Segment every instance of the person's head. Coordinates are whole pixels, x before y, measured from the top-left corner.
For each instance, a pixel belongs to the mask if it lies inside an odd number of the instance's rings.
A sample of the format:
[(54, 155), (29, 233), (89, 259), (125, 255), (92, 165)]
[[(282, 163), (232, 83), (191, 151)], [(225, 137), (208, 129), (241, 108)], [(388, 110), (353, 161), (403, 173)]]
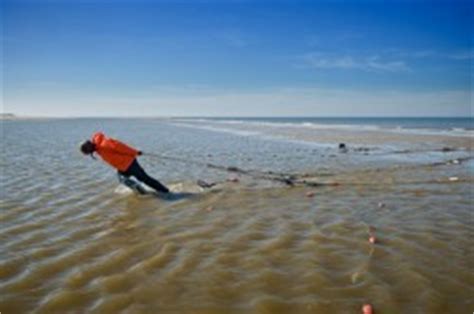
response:
[(83, 142), (80, 147), (80, 151), (85, 155), (92, 155), (95, 151), (95, 146), (90, 140), (86, 140), (88, 141)]

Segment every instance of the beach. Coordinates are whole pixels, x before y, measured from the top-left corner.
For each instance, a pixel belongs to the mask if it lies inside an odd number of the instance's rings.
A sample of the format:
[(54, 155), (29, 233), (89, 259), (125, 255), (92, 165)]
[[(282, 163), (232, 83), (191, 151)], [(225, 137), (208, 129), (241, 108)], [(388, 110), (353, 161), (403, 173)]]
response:
[[(0, 240), (0, 313), (360, 313), (363, 304), (371, 304), (376, 313), (465, 313), (474, 310), (474, 221), (472, 205), (474, 171), (472, 120), (394, 121), (265, 119), (152, 118), (144, 119), (73, 118), (2, 121)], [(169, 199), (148, 195), (137, 195), (118, 184), (115, 171), (100, 161), (84, 157), (78, 151), (78, 143), (100, 130), (146, 152), (139, 160), (145, 170), (183, 196)], [(299, 181), (293, 186), (256, 174), (271, 176), (292, 176)], [(203, 163), (247, 170), (247, 174), (207, 167)], [(210, 188), (198, 187), (196, 180), (217, 184)], [(147, 152), (166, 156), (170, 159), (148, 156)]]

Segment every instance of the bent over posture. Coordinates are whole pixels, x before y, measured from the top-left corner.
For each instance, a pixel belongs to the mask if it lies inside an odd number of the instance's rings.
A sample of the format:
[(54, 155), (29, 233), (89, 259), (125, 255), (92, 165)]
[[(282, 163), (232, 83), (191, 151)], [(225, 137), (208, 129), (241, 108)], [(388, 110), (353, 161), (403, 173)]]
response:
[(142, 155), (142, 152), (119, 141), (118, 140), (106, 137), (103, 133), (97, 132), (92, 136), (92, 140), (87, 140), (81, 145), (80, 149), (83, 154), (92, 156), (96, 153), (107, 163), (118, 171), (119, 176), (123, 176), (127, 178), (133, 176), (138, 180), (144, 183), (159, 192), (168, 193), (168, 189), (158, 181), (147, 174), (139, 164), (136, 157)]

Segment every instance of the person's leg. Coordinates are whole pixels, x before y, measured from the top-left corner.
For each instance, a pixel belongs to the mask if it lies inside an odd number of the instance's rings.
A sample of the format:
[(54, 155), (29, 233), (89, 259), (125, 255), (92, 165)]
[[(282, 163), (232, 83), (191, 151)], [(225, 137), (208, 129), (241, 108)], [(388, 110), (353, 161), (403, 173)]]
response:
[(156, 191), (164, 193), (168, 193), (169, 189), (160, 183), (160, 182), (153, 178), (148, 175), (138, 163), (135, 159), (127, 171), (128, 172), (142, 182), (156, 190)]
[(135, 181), (131, 179), (130, 180), (130, 175), (127, 168), (127, 171), (123, 172), (121, 171), (117, 171), (118, 178), (120, 183), (130, 188), (131, 189), (136, 191), (141, 194), (146, 194), (146, 190)]
[(130, 174), (128, 172), (128, 168), (127, 171), (124, 172), (119, 170), (117, 172), (118, 179), (120, 183), (122, 183), (130, 177)]

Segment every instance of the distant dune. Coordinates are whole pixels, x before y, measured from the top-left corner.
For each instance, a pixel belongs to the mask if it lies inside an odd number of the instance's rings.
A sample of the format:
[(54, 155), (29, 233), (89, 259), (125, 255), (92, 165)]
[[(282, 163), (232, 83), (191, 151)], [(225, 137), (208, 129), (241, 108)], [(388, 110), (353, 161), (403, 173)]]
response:
[(53, 118), (48, 117), (44, 117), (26, 116), (20, 116), (10, 113), (0, 113), (0, 120), (40, 120), (53, 119)]
[(1, 113), (0, 115), (0, 119), (3, 120), (14, 120), (18, 118), (17, 116), (11, 113)]

